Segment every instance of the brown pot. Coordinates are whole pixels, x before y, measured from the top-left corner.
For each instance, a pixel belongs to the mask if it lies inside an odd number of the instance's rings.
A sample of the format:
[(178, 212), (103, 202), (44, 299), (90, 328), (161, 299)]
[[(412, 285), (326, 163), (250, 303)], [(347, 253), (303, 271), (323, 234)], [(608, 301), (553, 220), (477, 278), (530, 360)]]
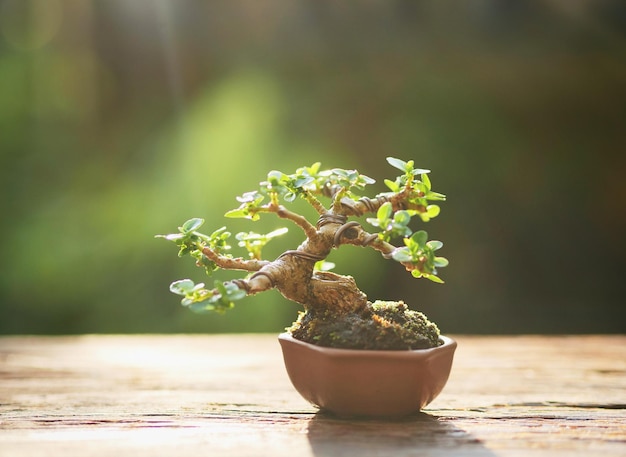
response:
[(449, 337), (441, 336), (444, 345), (432, 349), (390, 351), (339, 349), (316, 346), (293, 338), (289, 333), (281, 333), (279, 338), (288, 375), (297, 391), (313, 405), (341, 416), (366, 416), (379, 417), (402, 416), (417, 412), (433, 400), (442, 390), (448, 379), (457, 343)]

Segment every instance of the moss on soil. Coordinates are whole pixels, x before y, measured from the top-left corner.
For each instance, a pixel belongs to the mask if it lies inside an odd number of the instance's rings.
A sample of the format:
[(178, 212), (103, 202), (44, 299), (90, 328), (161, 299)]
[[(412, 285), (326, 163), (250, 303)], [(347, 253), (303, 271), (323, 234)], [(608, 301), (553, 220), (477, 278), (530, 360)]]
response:
[(368, 303), (366, 307), (358, 311), (339, 315), (328, 312), (316, 312), (312, 310), (301, 313), (298, 319), (288, 330), (294, 338), (320, 346), (349, 349), (394, 350), (425, 349), (441, 345), (439, 329), (435, 324), (429, 321), (423, 313), (410, 310), (404, 302), (380, 301)]

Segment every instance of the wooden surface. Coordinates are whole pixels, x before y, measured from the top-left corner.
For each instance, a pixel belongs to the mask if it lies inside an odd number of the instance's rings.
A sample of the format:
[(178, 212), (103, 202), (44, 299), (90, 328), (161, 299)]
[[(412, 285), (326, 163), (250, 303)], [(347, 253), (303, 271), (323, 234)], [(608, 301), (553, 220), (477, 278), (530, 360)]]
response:
[(448, 387), (424, 412), (401, 420), (341, 420), (315, 411), (293, 389), (287, 377), (275, 335), (234, 335), (230, 336), (134, 336), (0, 337), (0, 456), (230, 456), (391, 456), (626, 456), (626, 336), (521, 337), (455, 337), (459, 344)]

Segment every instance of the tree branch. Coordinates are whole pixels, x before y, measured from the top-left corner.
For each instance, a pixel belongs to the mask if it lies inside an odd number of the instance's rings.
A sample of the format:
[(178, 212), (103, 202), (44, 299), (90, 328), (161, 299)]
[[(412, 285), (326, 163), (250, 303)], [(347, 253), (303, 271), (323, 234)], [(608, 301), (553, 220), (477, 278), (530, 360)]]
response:
[(291, 221), (301, 228), (309, 239), (313, 239), (317, 237), (317, 231), (316, 227), (311, 224), (306, 218), (296, 213), (290, 211), (281, 205), (276, 206), (272, 205), (268, 207), (269, 212), (274, 212), (281, 218), (286, 219)]
[(253, 259), (248, 260), (241, 258), (232, 258), (218, 254), (209, 248), (204, 246), (202, 253), (222, 269), (229, 270), (240, 270), (253, 272), (254, 271), (258, 271), (271, 262), (268, 261)]
[(425, 212), (426, 208), (422, 205), (409, 202), (409, 195), (407, 191), (403, 191), (395, 194), (382, 194), (374, 198), (363, 197), (356, 201), (349, 198), (342, 198), (339, 213), (346, 215), (350, 215), (358, 217), (368, 214), (375, 214), (382, 205), (387, 202), (391, 203), (393, 211), (404, 210), (415, 210), (421, 212)]
[[(335, 245), (348, 244), (363, 247), (369, 247), (381, 253), (385, 259), (392, 259), (393, 254), (397, 247), (383, 240), (377, 234), (371, 234), (366, 231), (356, 222), (348, 222), (337, 231), (338, 235), (335, 239)], [(420, 269), (420, 265), (409, 262), (400, 262), (408, 271)]]
[(323, 205), (311, 192), (307, 191), (304, 192), (304, 197), (307, 202), (312, 206), (319, 215), (326, 214), (327, 210)]
[(238, 287), (243, 290), (249, 295), (253, 295), (264, 291), (272, 289), (274, 286), (274, 282), (270, 274), (260, 271), (253, 275), (248, 279), (238, 279), (229, 281)]

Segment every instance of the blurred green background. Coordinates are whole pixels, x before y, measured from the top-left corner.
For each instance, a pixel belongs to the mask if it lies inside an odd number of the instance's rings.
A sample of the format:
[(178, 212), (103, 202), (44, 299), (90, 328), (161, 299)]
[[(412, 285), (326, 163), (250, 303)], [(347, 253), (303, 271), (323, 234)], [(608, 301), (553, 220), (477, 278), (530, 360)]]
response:
[[(447, 283), (443, 286), (412, 278), (397, 264), (385, 261), (373, 251), (349, 247), (332, 255), (337, 272), (352, 274), (370, 298), (404, 299), (412, 308), (423, 310), (446, 333), (626, 332), (624, 260), (626, 225), (626, 3), (619, 0), (514, 2), (487, 0), (469, 2), (272, 0), (268, 1), (114, 0), (0, 0), (0, 333), (167, 332), (279, 332), (294, 319), (299, 308), (273, 291), (242, 301), (227, 315), (195, 315), (179, 306), (179, 299), (167, 291), (170, 281), (181, 278), (205, 279), (189, 259), (177, 259), (175, 246), (153, 236), (172, 232), (189, 217), (205, 217), (207, 232), (227, 224), (232, 232), (272, 230), (284, 225), (270, 216), (257, 223), (223, 218), (224, 212), (239, 205), (234, 197), (254, 188), (272, 168), (288, 172), (320, 160), (325, 167), (355, 168), (379, 181), (371, 192), (383, 191), (382, 179), (396, 176), (385, 156), (415, 160), (417, 166), (431, 169), (434, 189), (449, 195), (440, 216), (425, 226), (432, 238), (444, 241), (443, 253), (452, 263), (440, 273)], [(288, 236), (267, 246), (269, 258), (300, 244), (301, 234), (291, 226)], [(237, 277), (228, 271), (217, 278)]]

